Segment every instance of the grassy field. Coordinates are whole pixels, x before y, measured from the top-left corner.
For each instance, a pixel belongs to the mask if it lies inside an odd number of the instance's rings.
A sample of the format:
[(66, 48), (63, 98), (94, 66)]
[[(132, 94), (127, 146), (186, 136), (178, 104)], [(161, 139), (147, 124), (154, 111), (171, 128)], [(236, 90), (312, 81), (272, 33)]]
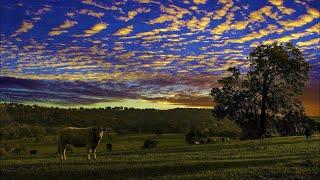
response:
[(266, 139), (262, 141), (258, 140), (242, 141), (237, 140), (226, 142), (218, 142), (213, 144), (195, 145), (189, 145), (185, 144), (183, 135), (169, 134), (164, 134), (159, 139), (159, 146), (157, 149), (147, 150), (141, 148), (144, 139), (153, 135), (131, 135), (120, 137), (113, 137), (113, 151), (106, 155), (103, 144), (99, 147), (98, 154), (98, 160), (86, 160), (85, 150), (81, 148), (74, 149), (74, 153), (68, 155), (68, 162), (61, 162), (56, 154), (56, 144), (55, 137), (47, 137), (38, 143), (32, 142), (29, 143), (24, 140), (11, 141), (11, 143), (18, 144), (26, 144), (28, 150), (37, 149), (38, 155), (12, 155), (1, 157), (0, 168), (0, 175), (9, 179), (14, 179), (18, 177), (25, 178), (38, 176), (42, 179), (54, 179), (58, 178), (81, 179), (94, 179), (98, 178), (123, 179), (199, 179), (207, 178), (228, 179), (237, 179), (284, 178), (298, 178), (315, 179), (320, 177), (320, 135), (313, 136), (312, 140), (307, 141), (303, 136), (274, 138)]

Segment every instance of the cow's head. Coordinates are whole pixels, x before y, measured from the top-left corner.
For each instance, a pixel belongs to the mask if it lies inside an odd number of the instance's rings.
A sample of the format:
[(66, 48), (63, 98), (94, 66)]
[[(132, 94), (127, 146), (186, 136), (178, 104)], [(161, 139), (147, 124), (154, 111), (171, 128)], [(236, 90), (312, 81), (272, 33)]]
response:
[(104, 128), (100, 127), (94, 127), (93, 126), (92, 131), (94, 137), (95, 143), (97, 143), (101, 140), (103, 136), (103, 132), (105, 131)]

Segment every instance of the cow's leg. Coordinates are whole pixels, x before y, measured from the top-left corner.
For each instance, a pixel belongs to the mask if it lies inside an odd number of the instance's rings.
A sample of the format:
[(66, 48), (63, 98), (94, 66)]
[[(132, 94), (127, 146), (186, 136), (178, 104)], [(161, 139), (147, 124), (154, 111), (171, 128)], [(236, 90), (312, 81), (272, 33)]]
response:
[(61, 160), (66, 160), (66, 145), (65, 144), (61, 144), (60, 151), (60, 156)]
[(62, 162), (64, 160), (64, 156), (62, 151), (60, 154), (60, 158)]
[(60, 141), (60, 137), (58, 140), (58, 151), (57, 149), (58, 153), (59, 157), (60, 155), (60, 160), (63, 161), (64, 159), (63, 150), (64, 152), (65, 145), (62, 145), (64, 144)]
[(66, 146), (63, 150), (63, 157), (65, 161), (67, 160), (66, 157)]
[(90, 157), (91, 148), (89, 146), (87, 149), (87, 156), (88, 160), (92, 159)]
[(92, 149), (94, 158), (96, 160), (97, 159), (96, 156), (96, 149), (98, 149), (93, 147)]

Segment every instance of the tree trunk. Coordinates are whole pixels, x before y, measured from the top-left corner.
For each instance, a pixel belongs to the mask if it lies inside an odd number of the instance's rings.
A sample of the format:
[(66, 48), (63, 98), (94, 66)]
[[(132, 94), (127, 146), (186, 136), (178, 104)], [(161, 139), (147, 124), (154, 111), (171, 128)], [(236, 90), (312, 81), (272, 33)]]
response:
[(261, 108), (260, 123), (260, 132), (259, 137), (263, 139), (266, 133), (266, 108), (267, 94), (268, 90), (266, 80), (266, 78), (265, 78), (263, 83), (262, 96)]

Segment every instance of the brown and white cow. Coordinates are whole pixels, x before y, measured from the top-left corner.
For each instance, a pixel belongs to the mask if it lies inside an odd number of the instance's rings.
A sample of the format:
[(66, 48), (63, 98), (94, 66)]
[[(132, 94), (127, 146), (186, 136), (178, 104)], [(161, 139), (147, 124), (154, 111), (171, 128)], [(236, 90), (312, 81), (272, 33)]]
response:
[(76, 127), (67, 127), (62, 129), (59, 133), (58, 142), (58, 152), (60, 155), (61, 160), (66, 160), (66, 146), (68, 145), (72, 145), (75, 147), (87, 147), (87, 156), (89, 160), (90, 158), (90, 152), (92, 152), (95, 160), (96, 158), (96, 150), (99, 143), (103, 136), (103, 132), (106, 131), (106, 128), (98, 127), (78, 128)]

